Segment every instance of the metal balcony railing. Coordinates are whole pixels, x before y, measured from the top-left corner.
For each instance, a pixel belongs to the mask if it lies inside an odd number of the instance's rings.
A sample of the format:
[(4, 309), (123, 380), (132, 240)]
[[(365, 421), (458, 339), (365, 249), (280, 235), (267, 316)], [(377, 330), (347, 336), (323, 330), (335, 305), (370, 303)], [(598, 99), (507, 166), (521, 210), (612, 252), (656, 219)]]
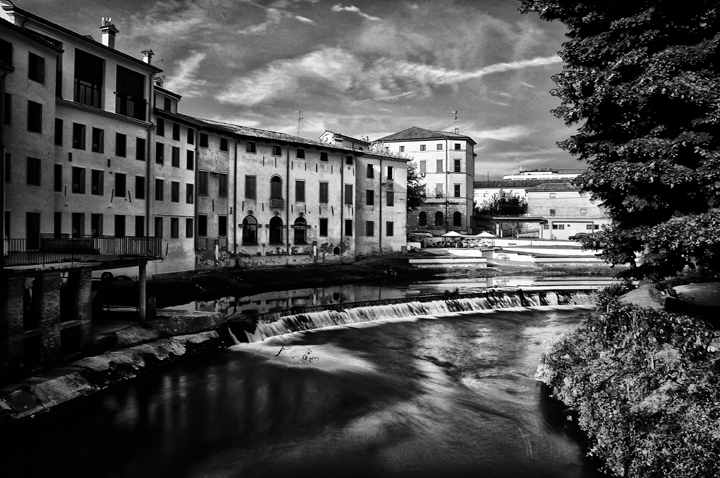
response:
[(64, 262), (81, 262), (113, 259), (117, 260), (133, 258), (141, 258), (152, 259), (162, 257), (162, 239), (153, 237), (80, 236), (74, 238), (67, 234), (43, 234), (38, 238), (28, 238), (10, 239), (6, 238), (3, 242), (3, 266), (35, 265)]
[(270, 198), (270, 207), (273, 208), (284, 208), (284, 199), (282, 198)]

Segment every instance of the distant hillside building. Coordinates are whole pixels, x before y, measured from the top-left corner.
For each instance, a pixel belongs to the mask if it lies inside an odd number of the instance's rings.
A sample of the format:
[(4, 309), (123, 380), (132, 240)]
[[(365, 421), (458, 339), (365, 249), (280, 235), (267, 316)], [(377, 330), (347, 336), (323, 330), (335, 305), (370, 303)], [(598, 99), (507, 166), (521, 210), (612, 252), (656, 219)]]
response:
[(437, 235), (448, 231), (473, 232), (473, 198), (474, 162), (476, 154), (474, 152), (475, 141), (470, 137), (456, 133), (429, 130), (417, 127), (412, 127), (402, 131), (379, 139), (373, 142), (373, 146), (409, 156), (420, 174), (425, 174), (424, 181), (426, 189), (426, 201), (418, 210), (410, 213), (407, 219), (408, 230), (433, 232)]
[(503, 180), (517, 181), (538, 180), (570, 180), (575, 178), (584, 172), (584, 170), (578, 169), (567, 169), (545, 168), (538, 169), (529, 169), (525, 170), (521, 169), (519, 173), (503, 176)]

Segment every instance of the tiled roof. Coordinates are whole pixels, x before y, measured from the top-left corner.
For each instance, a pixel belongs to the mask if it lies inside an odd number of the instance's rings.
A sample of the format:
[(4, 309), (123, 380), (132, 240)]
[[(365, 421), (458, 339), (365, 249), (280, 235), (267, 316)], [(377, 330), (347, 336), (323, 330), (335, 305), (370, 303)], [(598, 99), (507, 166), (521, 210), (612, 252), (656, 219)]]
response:
[(444, 139), (464, 139), (476, 144), (469, 136), (459, 134), (450, 132), (434, 131), (413, 126), (412, 127), (397, 133), (376, 140), (376, 142), (404, 141), (413, 140)]
[(474, 181), (473, 186), (476, 189), (503, 188), (504, 189), (523, 189), (532, 188), (547, 183), (567, 183), (567, 179), (532, 179), (530, 180), (508, 180)]

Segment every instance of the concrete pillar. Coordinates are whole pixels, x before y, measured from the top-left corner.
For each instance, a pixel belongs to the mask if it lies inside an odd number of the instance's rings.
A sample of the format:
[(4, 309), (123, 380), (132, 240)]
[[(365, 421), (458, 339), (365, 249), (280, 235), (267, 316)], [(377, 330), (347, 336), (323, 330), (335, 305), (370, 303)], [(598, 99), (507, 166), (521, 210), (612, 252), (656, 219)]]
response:
[(61, 277), (59, 272), (46, 272), (41, 275), (36, 277), (33, 288), (33, 301), (37, 303), (37, 310), (39, 314), (39, 327), (43, 333), (42, 338), (43, 356), (42, 360), (43, 364), (51, 364), (57, 361), (60, 357), (61, 346), (60, 337), (60, 291)]
[(143, 326), (147, 326), (147, 311), (146, 306), (147, 302), (146, 287), (146, 263), (139, 265), (138, 295), (138, 299), (139, 303), (138, 305), (139, 323)]

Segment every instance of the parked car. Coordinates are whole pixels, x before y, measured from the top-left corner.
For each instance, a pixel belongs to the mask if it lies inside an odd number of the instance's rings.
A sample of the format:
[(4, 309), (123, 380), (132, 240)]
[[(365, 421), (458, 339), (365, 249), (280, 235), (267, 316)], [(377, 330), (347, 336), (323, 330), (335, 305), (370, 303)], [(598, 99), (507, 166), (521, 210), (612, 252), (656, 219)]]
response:
[(576, 233), (576, 234), (569, 237), (569, 240), (574, 241), (580, 241), (583, 240), (581, 239), (590, 235), (589, 233), (584, 233), (580, 232), (582, 233)]

